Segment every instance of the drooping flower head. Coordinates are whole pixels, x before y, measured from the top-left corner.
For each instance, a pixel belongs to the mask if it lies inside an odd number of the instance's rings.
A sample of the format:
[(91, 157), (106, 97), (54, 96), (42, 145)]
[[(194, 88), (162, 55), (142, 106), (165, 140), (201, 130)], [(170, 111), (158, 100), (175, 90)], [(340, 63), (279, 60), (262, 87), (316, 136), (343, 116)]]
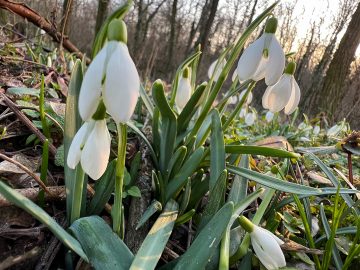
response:
[(181, 77), (179, 79), (177, 91), (175, 100), (176, 104), (180, 112), (183, 109), (191, 97), (192, 92), (190, 79), (189, 68), (185, 68), (183, 72)]
[(241, 226), (250, 234), (252, 246), (257, 256), (261, 262), (268, 270), (277, 269), (287, 266), (284, 255), (281, 249), (280, 245), (284, 243), (283, 241), (267, 230), (260, 227), (254, 224), (244, 216), (242, 216), (238, 219)]
[(81, 116), (85, 121), (90, 119), (95, 112), (102, 98), (108, 112), (117, 123), (125, 123), (129, 120), (133, 113), (139, 96), (139, 92), (140, 82), (138, 73), (134, 63), (129, 53), (127, 46), (127, 32), (125, 23), (121, 20), (116, 19), (111, 22), (108, 27), (108, 41), (96, 56), (90, 65), (84, 77), (80, 92), (79, 101), (79, 111)]
[(296, 65), (294, 62), (290, 62), (286, 68), (284, 73), (276, 84), (272, 86), (268, 86), (263, 96), (262, 100), (262, 104), (265, 109), (268, 109), (272, 112), (278, 112), (284, 109), (285, 114), (289, 114), (293, 113), (296, 109), (299, 103), (301, 94), (300, 89), (293, 75), (295, 71)]
[(79, 111), (80, 115), (85, 122), (75, 135), (70, 146), (67, 158), (67, 164), (70, 168), (74, 169), (80, 161), (83, 169), (89, 176), (95, 180), (100, 178), (106, 170), (110, 154), (111, 138), (106, 123), (106, 111), (108, 111), (116, 123), (126, 123), (130, 118), (133, 113), (139, 94), (139, 77), (135, 66), (129, 54), (126, 43), (127, 39), (127, 35), (126, 26), (122, 20), (115, 19), (108, 25), (108, 42), (96, 56), (90, 65), (85, 75), (81, 86), (79, 98)]
[(225, 59), (224, 59), (219, 62), (219, 58), (218, 60), (214, 61), (210, 66), (208, 70), (208, 76), (210, 80), (214, 75), (214, 81), (216, 82), (219, 78), (221, 74), (221, 73), (225, 66), (227, 62)]
[(275, 114), (270, 111), (267, 111), (266, 116), (265, 114), (265, 118), (266, 122), (270, 123), (273, 119), (274, 115)]
[(263, 35), (257, 40), (248, 46), (244, 51), (239, 60), (237, 68), (238, 77), (240, 81), (244, 81), (250, 79), (258, 81), (264, 78), (267, 85), (274, 85), (279, 79), (285, 67), (285, 56), (282, 48), (279, 42), (275, 36), (275, 34), (277, 27), (277, 19), (273, 17), (268, 19)]

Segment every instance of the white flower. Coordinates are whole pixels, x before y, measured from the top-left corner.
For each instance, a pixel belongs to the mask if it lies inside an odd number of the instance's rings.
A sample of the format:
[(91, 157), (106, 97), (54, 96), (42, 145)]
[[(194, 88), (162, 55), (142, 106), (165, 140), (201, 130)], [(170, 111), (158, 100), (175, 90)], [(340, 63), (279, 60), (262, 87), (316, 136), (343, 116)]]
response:
[(232, 80), (233, 83), (237, 78), (237, 70), (235, 69), (233, 73), (231, 78)]
[(238, 97), (236, 96), (231, 96), (228, 100), (228, 104), (234, 105), (235, 104), (238, 102)]
[(110, 153), (111, 138), (106, 125), (106, 119), (101, 120), (91, 120), (83, 124), (74, 137), (70, 146), (67, 158), (67, 164), (69, 168), (74, 169), (80, 160), (83, 169), (91, 178), (95, 180), (99, 179), (106, 169)]
[(341, 130), (341, 126), (340, 126), (336, 124), (333, 126), (329, 129), (328, 128), (327, 135), (328, 136), (336, 136)]
[[(130, 118), (135, 108), (139, 95), (140, 82), (138, 73), (134, 63), (129, 54), (127, 46), (125, 43), (112, 40), (107, 43), (96, 56), (88, 68), (83, 80), (79, 97), (79, 111), (82, 118), (86, 121), (91, 119), (97, 108), (102, 96), (106, 109), (115, 121), (117, 123), (126, 123)], [(105, 79), (103, 83), (103, 78)]]
[(254, 225), (253, 231), (250, 233), (252, 246), (257, 256), (263, 265), (269, 270), (273, 269), (277, 269), (286, 266), (286, 263), (284, 255), (280, 247), (280, 245), (284, 243), (283, 241), (270, 232), (258, 226)]
[(240, 115), (239, 113), (240, 118), (246, 117), (245, 116), (247, 112), (246, 108), (242, 108), (240, 111)]
[(253, 112), (249, 112), (251, 113), (247, 113), (245, 116), (245, 123), (249, 126), (253, 125), (256, 119), (256, 114)]
[[(215, 83), (219, 78), (223, 69), (227, 63), (225, 59), (223, 59), (218, 65), (218, 60), (214, 61), (210, 66), (208, 70), (208, 76), (210, 80), (213, 75)], [(216, 67), (216, 71), (215, 69)]]
[(240, 224), (244, 229), (244, 230), (250, 234), (251, 242), (254, 250), (257, 256), (263, 265), (269, 270), (276, 269), (287, 266), (284, 255), (280, 247), (284, 242), (280, 239), (270, 232), (254, 224), (244, 216), (240, 216), (238, 220)]
[(261, 37), (246, 48), (240, 58), (238, 63), (237, 70), (239, 80), (244, 81), (250, 79), (257, 81), (265, 78), (266, 85), (274, 85), (279, 79), (285, 67), (285, 56), (282, 48), (274, 33), (275, 33), (277, 26), (277, 19), (273, 18), (270, 18), (267, 23), (265, 31)]
[(52, 65), (52, 59), (49, 55), (47, 58), (47, 67), (50, 67), (51, 69)]
[(295, 62), (290, 62), (285, 71), (278, 82), (274, 85), (268, 86), (262, 98), (262, 104), (265, 109), (268, 109), (272, 112), (278, 112), (284, 109), (285, 114), (289, 114), (293, 113), (296, 109), (299, 103), (301, 94), (300, 89), (298, 85), (293, 76), (295, 69)]
[(301, 130), (306, 128), (307, 126), (308, 125), (304, 122), (302, 122), (298, 125), (298, 129), (300, 129)]
[(320, 132), (320, 126), (317, 125), (313, 127), (313, 133), (314, 135), (318, 135)]
[(40, 31), (40, 35), (45, 35), (46, 34), (45, 30), (41, 29)]
[[(247, 97), (247, 99), (246, 99), (244, 104), (250, 104), (253, 98), (253, 96), (251, 92), (250, 91)], [(241, 100), (247, 91), (249, 89), (246, 89), (242, 91), (239, 96), (239, 101)]]
[(183, 109), (191, 97), (192, 89), (190, 80), (189, 75), (189, 70), (187, 69), (185, 69), (182, 76), (180, 77), (176, 94), (175, 102), (180, 111)]
[(270, 111), (267, 111), (266, 116), (265, 114), (265, 118), (266, 122), (270, 123), (273, 119), (274, 115), (275, 114)]

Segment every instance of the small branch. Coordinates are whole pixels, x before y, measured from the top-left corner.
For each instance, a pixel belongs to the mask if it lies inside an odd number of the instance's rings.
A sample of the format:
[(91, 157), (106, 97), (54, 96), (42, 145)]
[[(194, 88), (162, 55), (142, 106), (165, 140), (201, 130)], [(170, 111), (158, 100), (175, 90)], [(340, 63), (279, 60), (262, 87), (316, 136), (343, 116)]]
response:
[(0, 262), (0, 269), (7, 269), (17, 264), (25, 261), (29, 259), (33, 259), (33, 258), (38, 256), (41, 252), (41, 250), (38, 246), (35, 247), (29, 251), (21, 255), (15, 256), (11, 256), (5, 259), (4, 261)]
[(42, 181), (39, 176), (38, 176), (30, 170), (25, 166), (17, 161), (14, 160), (1, 153), (0, 154), (0, 158), (5, 160), (15, 165), (21, 169), (35, 180), (43, 190), (52, 196), (53, 195), (48, 189)]
[[(2, 97), (6, 105), (16, 114), (20, 121), (24, 123), (39, 139), (40, 141), (44, 143), (47, 138), (43, 135), (39, 129), (35, 127), (35, 125), (26, 117), (24, 113), (20, 111), (16, 104), (11, 101), (5, 94), (1, 93), (1, 97)], [(56, 154), (57, 149), (56, 148), (53, 144), (49, 143), (49, 150), (52, 155), (55, 156)], [(0, 0), (0, 4), (1, 2), (1, 0)]]
[[(51, 194), (45, 194), (45, 200), (48, 201), (58, 201), (65, 200), (66, 196), (65, 187), (63, 186), (49, 186), (51, 187), (47, 187), (47, 188), (50, 193)], [(38, 200), (38, 196), (40, 189), (38, 188), (26, 188), (22, 189), (15, 189), (17, 192), (24, 196), (32, 201), (36, 201)], [(0, 207), (3, 207), (13, 205), (12, 203), (8, 201), (1, 195), (0, 196)]]
[[(20, 3), (12, 2), (13, 1), (0, 0), (0, 8), (5, 9), (22, 17), (26, 19), (38, 27), (39, 27), (45, 31), (57, 42), (61, 42), (62, 33), (58, 32), (54, 25), (51, 24), (48, 20), (41, 16), (35, 11), (29, 7), (24, 4)], [(84, 55), (66, 36), (63, 41), (63, 45), (68, 51), (76, 54), (81, 59)], [(90, 62), (89, 57), (85, 61)]]

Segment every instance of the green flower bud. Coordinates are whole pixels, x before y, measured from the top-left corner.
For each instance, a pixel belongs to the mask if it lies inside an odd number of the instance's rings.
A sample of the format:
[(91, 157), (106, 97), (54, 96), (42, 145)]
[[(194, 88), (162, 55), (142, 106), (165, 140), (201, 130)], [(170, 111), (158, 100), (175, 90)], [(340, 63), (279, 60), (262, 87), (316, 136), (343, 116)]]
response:
[(126, 25), (124, 21), (119, 19), (115, 19), (111, 21), (108, 26), (107, 36), (109, 41), (113, 41), (111, 40), (118, 41), (122, 42), (126, 44), (127, 44), (127, 29)]
[(296, 63), (294, 62), (290, 62), (286, 67), (284, 73), (291, 75), (293, 75), (295, 73), (296, 67)]
[(268, 19), (266, 23), (265, 29), (265, 33), (269, 33), (274, 34), (276, 32), (278, 21), (275, 17), (272, 17)]

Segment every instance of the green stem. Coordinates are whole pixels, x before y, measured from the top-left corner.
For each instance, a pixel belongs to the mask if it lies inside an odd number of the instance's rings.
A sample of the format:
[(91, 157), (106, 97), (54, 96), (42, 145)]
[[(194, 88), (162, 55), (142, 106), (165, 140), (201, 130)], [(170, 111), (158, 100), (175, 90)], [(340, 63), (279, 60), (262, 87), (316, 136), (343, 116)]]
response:
[[(49, 141), (50, 140), (46, 139), (43, 144), (42, 160), (41, 169), (40, 178), (45, 185), (47, 186), (47, 172), (48, 168), (49, 150)], [(39, 202), (39, 206), (44, 207), (45, 201), (45, 195), (44, 190), (41, 189), (38, 195)]]
[(44, 105), (45, 107), (45, 89), (44, 76), (42, 73), (41, 80), (40, 92), (39, 103), (39, 108), (40, 116), (42, 127), (43, 132), (46, 138), (50, 138), (50, 131), (46, 121), (45, 110)]
[[(307, 220), (305, 211), (297, 195), (293, 194), (293, 197), (296, 204), (297, 204), (298, 210), (304, 226), (306, 238), (307, 238), (310, 248), (316, 249), (315, 248), (315, 244), (313, 238), (311, 234), (311, 229)], [(316, 267), (316, 269), (321, 269), (321, 266), (320, 261), (318, 255), (316, 255), (314, 254), (313, 256)]]
[(126, 152), (127, 132), (127, 128), (126, 124), (121, 124), (121, 123), (117, 125), (118, 137), (118, 154), (116, 166), (115, 190), (115, 195), (113, 208), (112, 212), (113, 224), (113, 231), (121, 237), (123, 235), (122, 222), (123, 217), (122, 210), (123, 186), (124, 174), (125, 164)]
[(230, 228), (228, 229), (226, 229), (225, 233), (221, 241), (220, 251), (219, 270), (228, 270), (229, 268), (229, 257), (230, 239)]
[(79, 164), (76, 169), (74, 184), (72, 192), (73, 197), (72, 202), (71, 208), (70, 223), (71, 224), (81, 216), (81, 212), (83, 196), (84, 184), (85, 174), (81, 166)]

